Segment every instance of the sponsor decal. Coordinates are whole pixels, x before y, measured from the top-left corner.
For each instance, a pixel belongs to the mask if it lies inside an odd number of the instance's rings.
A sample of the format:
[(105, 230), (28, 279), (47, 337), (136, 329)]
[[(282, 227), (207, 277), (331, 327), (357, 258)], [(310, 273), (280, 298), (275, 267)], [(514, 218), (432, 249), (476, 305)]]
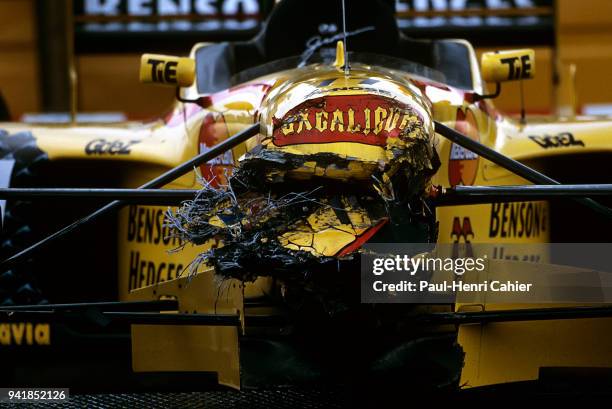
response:
[(198, 0), (179, 1), (175, 0), (89, 0), (84, 1), (82, 0), (76, 9), (86, 15), (95, 15), (116, 16), (127, 15), (140, 17), (145, 16), (165, 15), (178, 16), (206, 16), (215, 15), (221, 13), (225, 16), (232, 17), (239, 15), (255, 15), (260, 12), (259, 2), (256, 0), (220, 0), (216, 1)]
[[(475, 237), (470, 218), (465, 216), (462, 220), (460, 217), (454, 217), (451, 234), (451, 239), (454, 239), (453, 243), (452, 258), (465, 257), (473, 257), (473, 250), (471, 244), (471, 240)], [(460, 255), (460, 247), (464, 254)], [(465, 243), (461, 247), (460, 243)]]
[[(475, 181), (478, 169), (479, 161), (479, 156), (472, 152), (452, 142), (450, 150), (448, 172), (449, 182), (451, 186), (464, 185), (473, 185)], [(455, 129), (465, 135), (476, 141), (480, 141), (477, 123), (474, 113), (469, 109), (464, 112), (460, 107), (457, 112), (457, 119)]]
[(151, 79), (153, 82), (166, 83), (177, 84), (177, 71), (178, 61), (167, 61), (160, 59), (152, 58), (148, 58), (146, 62), (151, 68)]
[[(171, 248), (176, 248), (185, 244), (178, 238), (170, 235), (170, 229), (164, 222), (165, 209), (158, 207), (151, 207), (129, 206), (127, 236), (127, 242), (169, 246)], [(161, 262), (149, 260), (142, 256), (140, 251), (131, 249), (129, 259), (128, 290), (139, 288), (178, 278), (184, 269), (182, 264), (167, 262)]]
[[(479, 27), (478, 34), (487, 33), (481, 29), (498, 28), (511, 29), (514, 35), (527, 27), (532, 30), (550, 24), (550, 20), (553, 15), (553, 0), (395, 0), (395, 5), (398, 15), (398, 24), (402, 30), (417, 32), (427, 28), (441, 30), (442, 37), (449, 37), (448, 32), (456, 32), (452, 29), (461, 27), (465, 35), (476, 35), (465, 29), (471, 27)], [(529, 25), (525, 24), (525, 12), (538, 7), (543, 8), (537, 13), (529, 13)], [(504, 11), (503, 17), (496, 13), (500, 10)], [(464, 11), (470, 11), (469, 15), (465, 15)], [(436, 12), (445, 13), (437, 16)]]
[(453, 225), (451, 234), (451, 238), (454, 238), (454, 243), (458, 243), (462, 240), (466, 243), (470, 243), (470, 239), (474, 237), (474, 233), (472, 228), (471, 221), (469, 217), (464, 217), (462, 221), (460, 217), (455, 217), (453, 221)]
[(514, 80), (527, 79), (531, 79), (531, 60), (529, 55), (522, 55), (522, 56), (503, 58), (499, 61), (503, 64), (507, 65), (509, 70), (508, 79), (510, 81)]
[(88, 155), (127, 155), (131, 153), (131, 147), (141, 142), (134, 140), (130, 141), (118, 140), (109, 141), (109, 140), (103, 138), (99, 138), (91, 141), (85, 146), (85, 153)]
[(24, 346), (47, 345), (51, 345), (50, 334), (50, 325), (46, 323), (14, 322), (6, 323), (0, 323), (0, 346)]
[(495, 203), (491, 205), (491, 211), (489, 237), (514, 238), (526, 238), (539, 237), (547, 231), (548, 216), (546, 203), (530, 202), (521, 202), (517, 203)]
[(385, 146), (387, 138), (399, 136), (403, 130), (416, 124), (422, 124), (422, 121), (413, 110), (406, 106), (385, 97), (368, 95), (329, 96), (313, 99), (291, 110), (282, 121), (276, 121), (273, 137), (273, 142), (277, 146), (312, 143), (355, 142), (371, 145)]
[(144, 287), (179, 278), (185, 268), (183, 264), (169, 263), (164, 262), (158, 263), (154, 261), (148, 260), (141, 256), (140, 251), (131, 251), (130, 254), (128, 291), (135, 289)]
[[(204, 118), (200, 129), (199, 138), (199, 149), (200, 153), (206, 152), (214, 146), (229, 137), (229, 132), (223, 115), (218, 113), (209, 113)], [(202, 176), (211, 186), (216, 188), (227, 183), (227, 179), (231, 174), (233, 170), (234, 160), (232, 150), (229, 150), (200, 166), (200, 171)]]
[(543, 260), (542, 254), (534, 253), (523, 253), (518, 249), (511, 245), (512, 246), (494, 246), (492, 254), (492, 259), (513, 261), (517, 261), (537, 263), (542, 262)]
[(574, 137), (573, 133), (565, 132), (554, 135), (530, 136), (527, 137), (544, 149), (566, 147), (576, 146), (580, 146), (584, 147), (585, 145), (583, 141)]
[[(151, 48), (155, 35), (192, 34), (200, 41), (215, 41), (233, 39), (250, 39), (258, 28), (264, 16), (262, 12), (270, 6), (261, 4), (261, 0), (74, 0), (74, 12), (76, 27), (76, 36), (79, 43), (83, 42), (83, 49), (88, 49), (88, 45), (92, 40), (91, 33), (95, 33), (95, 37), (106, 38), (106, 41), (93, 41), (108, 52), (115, 52), (130, 47), (139, 52), (144, 46)], [(124, 41), (116, 41), (119, 37)]]
[(164, 222), (165, 216), (165, 212), (164, 208), (158, 207), (140, 206), (130, 205), (129, 210), (127, 237), (127, 242), (157, 244), (162, 244), (166, 246), (180, 246), (183, 244), (181, 240), (175, 237), (170, 237), (170, 228)]

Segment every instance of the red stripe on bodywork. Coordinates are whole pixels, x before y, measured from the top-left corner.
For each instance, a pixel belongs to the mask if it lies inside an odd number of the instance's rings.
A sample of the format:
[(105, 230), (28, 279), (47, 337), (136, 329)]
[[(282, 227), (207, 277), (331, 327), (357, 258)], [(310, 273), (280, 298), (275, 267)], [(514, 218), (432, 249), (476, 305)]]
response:
[(387, 217), (380, 222), (376, 225), (366, 230), (362, 235), (358, 236), (353, 242), (346, 246), (338, 253), (337, 252), (337, 257), (342, 257), (355, 251), (361, 247), (388, 222)]

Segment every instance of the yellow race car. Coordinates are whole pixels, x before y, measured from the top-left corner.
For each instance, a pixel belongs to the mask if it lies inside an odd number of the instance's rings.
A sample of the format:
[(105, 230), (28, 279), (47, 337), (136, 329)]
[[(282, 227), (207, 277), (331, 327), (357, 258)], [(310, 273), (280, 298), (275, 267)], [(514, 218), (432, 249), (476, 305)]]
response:
[[(382, 2), (351, 2), (345, 12), (322, 1), (282, 0), (274, 9), (260, 33), (250, 42), (196, 44), (187, 57), (143, 54), (139, 74), (142, 82), (177, 87), (176, 102), (170, 110), (151, 122), (71, 125), (0, 123), (3, 216), (2, 263), (0, 267), (0, 380), (2, 384), (69, 385), (158, 389), (203, 388), (204, 381), (234, 387), (321, 383), (393, 385), (420, 392), (538, 380), (543, 368), (612, 368), (611, 310), (604, 306), (527, 305), (475, 303), (362, 303), (359, 264), (367, 242), (422, 243), (426, 251), (444, 244), (461, 251), (479, 243), (495, 244), (497, 251), (524, 248), (512, 257), (550, 262), (546, 248), (529, 245), (559, 242), (609, 242), (611, 222), (609, 172), (611, 118), (510, 118), (497, 111), (493, 102), (505, 81), (525, 81), (537, 75), (533, 50), (518, 50), (484, 54), (480, 66), (470, 43), (460, 40), (414, 40), (400, 34), (392, 11)], [(318, 26), (332, 21), (340, 28), (345, 17), (345, 30), (321, 36)], [(92, 371), (82, 376), (83, 364)]]

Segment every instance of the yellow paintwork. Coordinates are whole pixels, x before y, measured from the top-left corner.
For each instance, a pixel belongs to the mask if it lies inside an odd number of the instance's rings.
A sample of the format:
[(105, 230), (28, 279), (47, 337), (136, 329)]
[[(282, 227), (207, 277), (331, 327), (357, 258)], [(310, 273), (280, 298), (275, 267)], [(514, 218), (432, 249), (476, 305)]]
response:
[(489, 52), (483, 54), (481, 60), (482, 78), (488, 82), (502, 82), (529, 79), (533, 79), (536, 73), (535, 56), (535, 51), (531, 49), (517, 50)]
[[(233, 150), (231, 160), (236, 162), (239, 157), (272, 134), (274, 118), (280, 118), (314, 93), (327, 95), (376, 94), (377, 90), (350, 90), (361, 80), (371, 78), (379, 80), (376, 89), (396, 94), (426, 118), (425, 129), (433, 134), (433, 119), (456, 128), (485, 144), (516, 159), (528, 160), (570, 153), (611, 152), (610, 135), (612, 120), (589, 118), (572, 119), (554, 118), (529, 119), (526, 126), (497, 114), (491, 101), (472, 102), (467, 96), (472, 92), (485, 93), (474, 53), (470, 46), (470, 61), (474, 77), (473, 90), (456, 90), (410, 74), (353, 63), (350, 77), (339, 76), (337, 67), (318, 64), (272, 74), (249, 82), (236, 89), (215, 94), (205, 107), (177, 102), (168, 119), (149, 122), (83, 126), (40, 126), (1, 123), (0, 128), (12, 133), (28, 129), (52, 161), (82, 159), (113, 162), (124, 161), (134, 165), (123, 176), (123, 187), (134, 187), (198, 154), (202, 122), (208, 118), (222, 118), (229, 136), (259, 119), (262, 124), (261, 134)], [(609, 329), (610, 320), (598, 320), (493, 324), (485, 326), (461, 326), (458, 337), (467, 355), (462, 381), (472, 386), (516, 380), (534, 379), (541, 365), (578, 366), (612, 366), (612, 334)], [(153, 206), (138, 206), (133, 214), (128, 207), (118, 214), (118, 267), (121, 299), (154, 297), (149, 290), (177, 282), (176, 271), (179, 265), (186, 267), (204, 248), (188, 247), (181, 252), (167, 253), (178, 245), (147, 236), (146, 217), (157, 218), (161, 208)], [(436, 214), (439, 225), (439, 242), (544, 243), (549, 241), (548, 203), (540, 202), (505, 208), (490, 204), (439, 208)], [(146, 370), (160, 369), (187, 370), (203, 367), (203, 362), (189, 362), (195, 351), (206, 351), (208, 367), (223, 372), (222, 382), (238, 387), (238, 338), (219, 328), (199, 330), (166, 327), (164, 335), (154, 335), (146, 328), (135, 328), (136, 339), (146, 334), (149, 342), (135, 342), (135, 368)], [(501, 185), (522, 184), (526, 182), (478, 157), (471, 156), (438, 135), (433, 142), (443, 164), (431, 182), (435, 185), (450, 186), (452, 182), (477, 185)], [(491, 235), (491, 219), (502, 212), (520, 211), (520, 206), (531, 206), (537, 210), (543, 227), (530, 237), (503, 236), (504, 226), (498, 226), (497, 234)], [(369, 174), (368, 166), (386, 158), (381, 147), (333, 144), (314, 144), (286, 147), (289, 152), (304, 154), (325, 151), (358, 157), (360, 165), (349, 172)], [(131, 257), (137, 252), (147, 271), (150, 261), (155, 269), (155, 284), (141, 278), (139, 270), (133, 289), (152, 284), (148, 290), (129, 293)], [(319, 248), (339, 249), (360, 233), (359, 229), (331, 234), (322, 227), (316, 240)], [(131, 143), (129, 154), (87, 154), (87, 145), (100, 138), (111, 143), (100, 148), (109, 150), (113, 142)], [(555, 136), (568, 132), (584, 144), (544, 148), (528, 136)], [(182, 292), (179, 296), (182, 302), (196, 303), (198, 311), (214, 312), (215, 297), (193, 296)], [(301, 247), (314, 240), (312, 231), (285, 233), (288, 246)], [(270, 279), (245, 284), (244, 297), (260, 295), (270, 287)], [(173, 188), (197, 188), (196, 175), (192, 173), (166, 187)], [(143, 351), (156, 351), (158, 336), (175, 346), (152, 358)], [(197, 278), (203, 288), (217, 288), (211, 274)], [(199, 98), (196, 85), (180, 90), (183, 98)], [(141, 237), (130, 240), (130, 223), (138, 225), (140, 215), (145, 226), (136, 228)], [(158, 276), (157, 271), (163, 264), (176, 266), (172, 275)], [(320, 86), (321, 81), (335, 77), (333, 85)], [(242, 294), (229, 304), (240, 308)], [(192, 59), (197, 49), (205, 44), (197, 44), (191, 54)], [(330, 175), (341, 179), (345, 174)], [(505, 226), (507, 232), (513, 231), (511, 226)]]
[(353, 209), (345, 199), (342, 205), (347, 209), (346, 214), (351, 223), (349, 224), (343, 224), (336, 215), (333, 209), (327, 208), (320, 210), (315, 213), (310, 215), (305, 223), (294, 230), (282, 234), (279, 238), (280, 243), (288, 249), (306, 251), (312, 253), (313, 255), (333, 257), (342, 249), (354, 241), (356, 236), (363, 234), (366, 230), (374, 225), (377, 221), (371, 220), (365, 210), (361, 209)]
[[(525, 160), (570, 154), (593, 153), (604, 153), (612, 151), (610, 132), (612, 128), (612, 119), (597, 117), (578, 117), (559, 121), (549, 117), (536, 117), (530, 118), (526, 126), (519, 126), (506, 122), (502, 122), (500, 128), (500, 138), (503, 137), (504, 142), (501, 146), (501, 152), (519, 160)], [(528, 137), (556, 136), (564, 133), (571, 133), (576, 141), (580, 141), (584, 143), (554, 148), (544, 149)]]
[(195, 82), (195, 61), (191, 58), (154, 54), (143, 54), (141, 58), (139, 76), (140, 82), (172, 86), (189, 87)]
[(345, 54), (344, 43), (343, 41), (339, 41), (337, 42), (336, 51), (336, 57), (333, 65), (338, 68), (340, 68), (344, 67), (345, 63)]
[[(238, 338), (238, 327), (148, 325), (132, 325), (132, 342), (133, 370), (137, 372), (183, 371), (202, 372), (218, 372), (218, 383), (236, 388), (240, 388)], [(239, 314), (243, 321), (243, 291), (242, 284), (236, 280), (218, 281), (214, 279), (214, 271), (206, 269), (191, 278), (185, 277), (135, 290), (130, 294), (129, 299), (134, 301), (155, 299), (174, 298), (179, 302), (179, 313), (186, 314)]]
[[(48, 154), (51, 160), (78, 159), (141, 162), (152, 165), (171, 167), (192, 156), (197, 148), (197, 118), (192, 118), (186, 123), (176, 127), (166, 127), (161, 120), (148, 123), (123, 123), (107, 125), (94, 125), (69, 127), (60, 125), (52, 126), (36, 126), (21, 124), (1, 124), (2, 128), (12, 133), (27, 130), (35, 136), (39, 147)], [(130, 146), (130, 155), (87, 155), (86, 150), (88, 144), (99, 139), (104, 139), (109, 141), (138, 142)]]

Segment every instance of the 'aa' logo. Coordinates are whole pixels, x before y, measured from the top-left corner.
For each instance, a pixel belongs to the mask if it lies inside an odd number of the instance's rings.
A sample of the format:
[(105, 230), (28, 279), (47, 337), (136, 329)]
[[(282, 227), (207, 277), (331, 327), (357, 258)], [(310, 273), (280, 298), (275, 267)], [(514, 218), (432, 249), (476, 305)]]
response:
[[(448, 169), (449, 182), (451, 186), (464, 185), (473, 185), (477, 174), (479, 158), (476, 154), (454, 143), (451, 146)], [(461, 109), (457, 110), (457, 119), (455, 127), (458, 131), (476, 141), (480, 141), (476, 119), (471, 109), (465, 112)]]
[(471, 219), (465, 216), (461, 222), (461, 217), (455, 217), (453, 221), (453, 225), (451, 233), (451, 238), (454, 238), (452, 254), (453, 258), (457, 258), (461, 255), (463, 257), (473, 257), (473, 251), (470, 240), (474, 238), (474, 233), (471, 224)]

